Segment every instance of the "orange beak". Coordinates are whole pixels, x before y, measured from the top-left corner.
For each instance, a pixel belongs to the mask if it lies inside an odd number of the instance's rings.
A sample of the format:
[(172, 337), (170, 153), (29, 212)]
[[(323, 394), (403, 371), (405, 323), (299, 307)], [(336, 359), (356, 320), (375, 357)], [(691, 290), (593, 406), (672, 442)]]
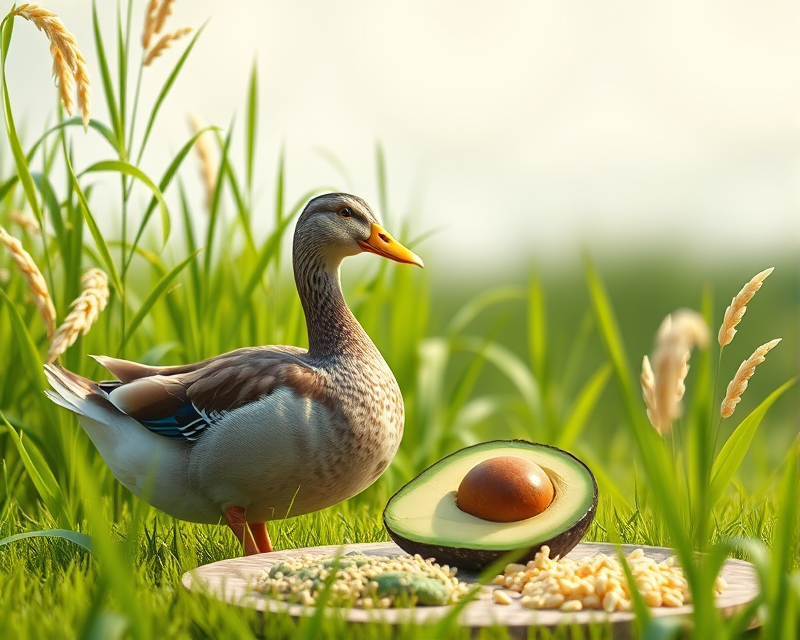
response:
[(372, 223), (372, 232), (370, 238), (366, 241), (357, 242), (364, 251), (370, 252), (396, 261), (401, 263), (414, 264), (420, 267), (424, 266), (423, 261), (414, 253), (398, 242), (386, 231), (381, 226), (376, 223)]

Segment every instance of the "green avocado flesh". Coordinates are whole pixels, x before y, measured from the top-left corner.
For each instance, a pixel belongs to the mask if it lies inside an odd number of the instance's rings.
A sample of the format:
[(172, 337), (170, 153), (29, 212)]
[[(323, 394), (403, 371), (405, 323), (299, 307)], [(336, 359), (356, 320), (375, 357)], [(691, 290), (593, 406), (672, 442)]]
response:
[[(593, 520), (597, 502), (597, 486), (593, 475), (582, 462), (570, 454), (557, 448), (520, 440), (487, 442), (458, 451), (431, 466), (397, 492), (389, 501), (384, 512), (384, 522), (390, 535), (401, 548), (410, 553), (419, 553), (425, 557), (433, 557), (439, 562), (467, 568), (482, 568), (511, 550), (525, 550), (520, 560), (531, 559), (544, 543), (551, 547), (551, 556), (567, 554), (579, 541)], [(457, 507), (456, 492), (464, 476), (479, 463), (499, 456), (514, 456), (530, 459), (543, 469), (553, 483), (555, 494), (552, 502), (540, 515), (514, 522), (493, 522), (466, 513)]]

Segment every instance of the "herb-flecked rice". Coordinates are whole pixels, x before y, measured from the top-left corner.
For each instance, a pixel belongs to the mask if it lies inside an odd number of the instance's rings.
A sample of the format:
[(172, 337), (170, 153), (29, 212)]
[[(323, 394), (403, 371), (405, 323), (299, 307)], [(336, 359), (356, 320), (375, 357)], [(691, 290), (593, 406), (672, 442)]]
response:
[(423, 559), (420, 555), (372, 556), (361, 554), (350, 554), (339, 557), (307, 554), (295, 559), (286, 560), (264, 571), (253, 586), (260, 593), (283, 602), (314, 606), (328, 588), (328, 605), (340, 607), (383, 608), (423, 605), (444, 605), (457, 602), (469, 592), (469, 586), (455, 578), (458, 569), (439, 565), (430, 559)]

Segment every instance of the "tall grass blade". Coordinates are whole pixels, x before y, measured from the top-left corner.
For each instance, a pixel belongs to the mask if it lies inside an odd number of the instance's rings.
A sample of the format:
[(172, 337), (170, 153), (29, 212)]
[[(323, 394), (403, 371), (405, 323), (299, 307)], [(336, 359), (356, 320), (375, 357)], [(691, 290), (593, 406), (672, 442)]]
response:
[(179, 74), (207, 23), (205, 23), (196, 31), (165, 82), (156, 100), (149, 116), (137, 158), (137, 165), (141, 162), (146, 146), (151, 134), (154, 123), (162, 105), (166, 98), (169, 94)]
[(571, 407), (563, 427), (559, 433), (556, 442), (556, 446), (568, 450), (570, 449), (582, 432), (593, 413), (602, 394), (605, 389), (612, 370), (610, 363), (606, 363), (595, 372), (579, 392)]
[(476, 317), (489, 308), (503, 302), (522, 299), (525, 295), (520, 287), (510, 286), (494, 288), (477, 295), (467, 302), (456, 312), (445, 330), (446, 335), (454, 336), (462, 332)]
[(652, 620), (652, 616), (648, 607), (641, 594), (633, 577), (632, 572), (625, 556), (620, 546), (617, 550), (618, 559), (625, 575), (631, 599), (631, 603), (636, 616), (635, 625), (641, 630), (646, 629)]
[(389, 214), (388, 182), (386, 176), (386, 166), (384, 150), (381, 142), (376, 142), (376, 158), (377, 180), (378, 191), (380, 210), (380, 214), (383, 218), (383, 222), (387, 225), (390, 225)]
[(278, 163), (278, 171), (276, 180), (275, 209), (275, 219), (276, 225), (280, 225), (284, 217), (285, 197), (285, 149), (282, 147), (279, 154)]
[(793, 615), (787, 615), (790, 610), (790, 591), (789, 574), (795, 567), (797, 561), (798, 501), (800, 497), (798, 493), (799, 472), (798, 467), (798, 445), (800, 437), (794, 439), (784, 462), (784, 470), (778, 490), (776, 509), (778, 516), (775, 528), (769, 579), (771, 584), (770, 591), (773, 595), (773, 600), (770, 604), (775, 620), (779, 625), (776, 636), (786, 640), (791, 640), (797, 636), (797, 621)]
[(635, 400), (633, 380), (628, 363), (628, 358), (617, 322), (604, 287), (596, 273), (592, 264), (587, 258), (585, 262), (585, 269), (588, 287), (597, 323), (618, 377), (629, 412), (638, 418), (639, 408)]
[[(139, 246), (139, 243), (149, 220), (156, 207), (163, 201), (163, 195), (171, 183), (181, 166), (187, 156), (200, 136), (211, 130), (218, 131), (217, 127), (210, 126), (202, 129), (196, 133), (184, 144), (170, 163), (159, 182), (157, 190), (162, 197), (161, 202), (154, 193), (143, 216), (132, 245), (135, 248)], [(126, 273), (133, 255), (133, 252), (131, 252), (126, 263), (124, 270)], [(195, 250), (190, 247), (190, 251)]]
[(231, 122), (222, 150), (222, 155), (215, 182), (215, 186), (210, 206), (209, 215), (209, 221), (206, 238), (204, 268), (206, 280), (210, 280), (213, 249), (213, 244), (215, 236), (215, 231), (219, 216), (221, 197), (223, 186), (223, 177), (226, 171), (226, 167), (229, 161), (229, 154), (233, 133), (234, 123)]
[(227, 180), (236, 205), (236, 211), (243, 229), (248, 250), (255, 254), (255, 243), (252, 231), (252, 227), (249, 216), (250, 210), (248, 205), (244, 198), (233, 166), (231, 162), (227, 162), (224, 167)]
[(16, 174), (0, 185), (0, 200), (6, 199), (6, 197), (17, 184), (19, 182), (19, 178)]
[[(117, 11), (117, 51), (118, 73), (119, 103), (119, 112), (121, 131), (124, 132), (127, 126), (128, 62), (128, 46), (127, 39), (123, 32), (122, 15), (122, 9), (121, 2), (118, 0)], [(132, 2), (128, 1), (128, 18), (127, 23), (129, 36), (130, 30), (130, 11), (132, 7)], [(124, 148), (127, 148), (126, 140), (122, 135), (120, 139)]]
[(84, 193), (80, 187), (68, 156), (65, 156), (67, 166), (72, 179), (72, 184), (78, 197), (84, 219), (96, 244), (103, 263), (114, 286), (121, 295), (124, 290), (118, 272), (106, 242), (90, 210)]
[(296, 216), (300, 213), (300, 209), (306, 201), (318, 193), (319, 189), (313, 189), (302, 195), (288, 214), (282, 220), (280, 224), (271, 233), (259, 251), (253, 268), (240, 294), (240, 304), (248, 301), (253, 292), (261, 281), (265, 271), (271, 261), (275, 257), (288, 226)]
[(53, 537), (67, 540), (81, 547), (91, 553), (92, 549), (92, 542), (91, 537), (85, 534), (74, 531), (62, 529), (47, 529), (49, 530), (32, 531), (14, 535), (0, 539), (0, 547), (21, 540), (39, 537)]
[(686, 623), (679, 618), (673, 617), (657, 617), (649, 620), (642, 635), (643, 640), (668, 640), (679, 639), (683, 637), (685, 631)]
[(601, 338), (614, 366), (629, 416), (629, 425), (634, 435), (655, 500), (662, 514), (662, 519), (669, 532), (674, 546), (687, 574), (688, 581), (693, 585), (695, 574), (690, 536), (684, 527), (679, 498), (674, 490), (673, 473), (662, 440), (645, 420), (643, 404), (636, 399), (633, 382), (624, 345), (609, 298), (589, 259), (585, 263), (585, 272), (594, 314)]
[(752, 440), (765, 414), (775, 401), (787, 390), (795, 384), (798, 378), (793, 378), (774, 391), (751, 412), (736, 428), (724, 445), (715, 460), (711, 473), (711, 483), (709, 491), (709, 504), (713, 506), (719, 501), (742, 462), (750, 446)]
[(487, 343), (481, 339), (465, 336), (452, 339), (453, 348), (471, 351), (479, 354), (491, 363), (513, 383), (534, 416), (538, 415), (541, 403), (539, 388), (529, 369), (522, 360), (506, 347), (494, 342)]
[(24, 154), (21, 147), (15, 124), (11, 106), (5, 69), (5, 65), (12, 36), (14, 19), (7, 16), (2, 23), (2, 42), (0, 48), (0, 70), (2, 74), (3, 106), (6, 131), (19, 178), (22, 184), (27, 199), (33, 213), (41, 228), (44, 228), (42, 213), (40, 209), (33, 180)]
[[(69, 248), (65, 234), (65, 224), (62, 218), (61, 211), (61, 207), (59, 203), (54, 189), (47, 175), (40, 173), (32, 173), (32, 178), (37, 189), (41, 196), (45, 208), (49, 215), (50, 221), (53, 227), (62, 256), (69, 256)], [(50, 293), (55, 294), (55, 290)]]
[(261, 280), (266, 269), (277, 252), (286, 231), (294, 216), (287, 216), (272, 232), (264, 243), (259, 251), (254, 265), (244, 287), (243, 287), (240, 298), (242, 304), (246, 303)]
[(187, 257), (161, 278), (142, 303), (136, 313), (131, 319), (126, 329), (126, 333), (119, 348), (119, 352), (122, 352), (133, 334), (158, 300), (162, 297), (172, 282), (177, 276), (198, 254), (203, 249), (198, 249)]
[(0, 421), (5, 427), (13, 442), (29, 476), (45, 506), (57, 521), (65, 525), (70, 529), (74, 529), (74, 520), (67, 506), (67, 501), (62, 492), (59, 484), (48, 465), (36, 446), (32, 442), (27, 445), (23, 444), (22, 438), (6, 419), (2, 412), (0, 412)]
[(127, 162), (116, 160), (109, 160), (95, 163), (82, 171), (79, 176), (97, 172), (102, 172), (111, 171), (130, 176), (139, 180), (148, 187), (157, 201), (160, 208), (162, 227), (162, 250), (169, 238), (171, 226), (170, 214), (166, 203), (160, 190), (148, 175), (137, 167)]
[(17, 374), (24, 373), (38, 391), (46, 388), (47, 384), (42, 367), (42, 359), (28, 328), (19, 313), (14, 303), (8, 296), (4, 290), (0, 288), (0, 301), (5, 302), (12, 328), (17, 337), (17, 344), (20, 359), (15, 365)]
[(78, 486), (86, 507), (86, 516), (91, 527), (93, 547), (93, 554), (97, 559), (100, 575), (101, 588), (108, 589), (116, 596), (115, 600), (130, 623), (130, 636), (135, 640), (144, 640), (152, 636), (146, 626), (150, 619), (140, 608), (140, 599), (136, 591), (134, 576), (137, 569), (125, 555), (119, 545), (111, 539), (103, 510), (103, 501), (96, 482), (89, 474), (85, 460), (75, 460)]
[(116, 142), (116, 149), (122, 159), (126, 159), (125, 152), (125, 135), (117, 102), (100, 27), (96, 0), (92, 0), (92, 8), (93, 30), (96, 50), (101, 73), (105, 99), (111, 120)]
[[(26, 157), (29, 165), (40, 147), (53, 133), (59, 133), (70, 127), (78, 127), (83, 128), (83, 121), (81, 117), (76, 116), (63, 121), (47, 129), (34, 143), (31, 147)], [(114, 151), (120, 153), (119, 142), (113, 130), (103, 123), (93, 118), (89, 122), (89, 128), (96, 131), (107, 141)]]
[(541, 282), (538, 277), (532, 276), (528, 288), (528, 338), (531, 364), (535, 376), (541, 385), (545, 384), (547, 357), (547, 328), (544, 292)]
[(248, 191), (252, 192), (257, 133), (258, 113), (258, 87), (257, 60), (254, 58), (251, 70), (248, 91), (246, 125), (246, 183)]

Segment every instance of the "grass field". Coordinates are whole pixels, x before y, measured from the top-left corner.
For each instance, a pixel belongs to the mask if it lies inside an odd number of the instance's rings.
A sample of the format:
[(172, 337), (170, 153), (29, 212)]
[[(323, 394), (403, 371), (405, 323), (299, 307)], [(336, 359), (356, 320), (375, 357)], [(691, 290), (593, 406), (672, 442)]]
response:
[[(589, 257), (579, 270), (492, 274), (492, 281), (434, 281), (428, 274), (375, 259), (364, 276), (345, 269), (344, 286), (348, 302), (393, 369), (406, 401), (406, 428), (401, 449), (388, 472), (363, 494), (326, 511), (272, 524), (276, 548), (388, 540), (380, 515), (391, 494), (425, 467), (463, 446), (495, 438), (523, 438), (564, 447), (584, 459), (597, 476), (602, 500), (588, 540), (673, 546), (687, 571), (696, 604), (694, 617), (682, 625), (651, 619), (645, 606), (637, 609), (637, 631), (645, 638), (796, 638), (800, 629), (800, 576), (797, 572), (798, 503), (797, 373), (798, 279), (793, 256), (772, 256), (770, 265), (747, 255), (713, 267), (688, 264), (666, 255), (594, 265)], [(105, 139), (108, 159), (86, 166), (73, 166), (72, 150), (82, 145), (81, 119), (76, 117), (28, 139), (19, 140), (10, 86), (2, 84), (9, 159), (0, 178), (0, 225), (19, 240), (41, 270), (61, 323), (80, 291), (82, 272), (96, 266), (108, 275), (111, 297), (95, 325), (60, 358), (67, 368), (97, 380), (105, 375), (87, 353), (117, 355), (149, 363), (187, 363), (244, 345), (306, 343), (305, 325), (286, 260), (294, 220), (310, 194), (286, 194), (282, 161), (271, 206), (256, 203), (257, 159), (279, 152), (255, 147), (259, 90), (254, 71), (237, 127), (205, 129), (190, 137), (161, 176), (140, 163), (151, 128), (200, 35), (190, 35), (154, 106), (137, 101), (141, 69), (139, 4), (124, 3), (117, 33), (103, 33), (95, 19), (95, 47), (82, 52), (97, 57), (104, 76), (95, 81), (94, 115), (87, 134)], [(393, 634), (381, 626), (346, 628), (337, 618), (319, 615), (299, 622), (279, 617), (265, 619), (183, 591), (180, 575), (195, 566), (238, 555), (241, 548), (226, 528), (179, 522), (149, 507), (119, 486), (72, 416), (45, 399), (42, 367), (51, 342), (18, 265), (4, 252), (0, 254), (0, 352), (6, 365), (0, 373), (0, 451), (3, 461), (0, 516), (0, 627), (5, 637), (153, 638), (157, 637), (382, 638)], [(638, 381), (642, 355), (652, 354), (655, 334), (664, 316), (683, 306), (702, 312), (712, 337), (709, 348), (693, 351), (683, 413), (670, 435), (659, 436), (648, 421)], [(736, 618), (723, 623), (712, 606), (711, 586), (722, 561), (728, 554), (755, 562), (762, 582), (762, 598)], [(751, 302), (735, 339), (721, 353), (715, 337), (728, 302), (753, 275), (769, 266), (777, 268)], [(719, 403), (738, 366), (756, 347), (778, 336), (784, 339), (759, 367), (733, 416), (719, 423)], [(387, 195), (388, 170), (380, 147), (375, 157), (380, 211), (392, 213), (393, 233), (421, 254), (436, 251), (437, 236), (403, 226)], [(183, 175), (197, 170), (193, 146), (203, 134), (217, 154), (207, 199), (186, 191)], [(2, 68), (15, 38), (38, 36), (21, 18), (7, 17), (2, 26)], [(469, 633), (451, 623), (436, 629), (408, 627), (397, 632), (400, 638), (468, 637)], [(119, 190), (115, 212), (98, 209), (92, 192), (99, 183)], [(254, 216), (271, 216), (267, 235), (254, 232)], [(19, 225), (18, 211), (36, 220), (41, 232)], [(755, 612), (765, 624), (758, 633), (744, 631)], [(481, 637), (504, 637), (504, 629), (489, 629)], [(564, 628), (555, 637), (574, 637)]]

